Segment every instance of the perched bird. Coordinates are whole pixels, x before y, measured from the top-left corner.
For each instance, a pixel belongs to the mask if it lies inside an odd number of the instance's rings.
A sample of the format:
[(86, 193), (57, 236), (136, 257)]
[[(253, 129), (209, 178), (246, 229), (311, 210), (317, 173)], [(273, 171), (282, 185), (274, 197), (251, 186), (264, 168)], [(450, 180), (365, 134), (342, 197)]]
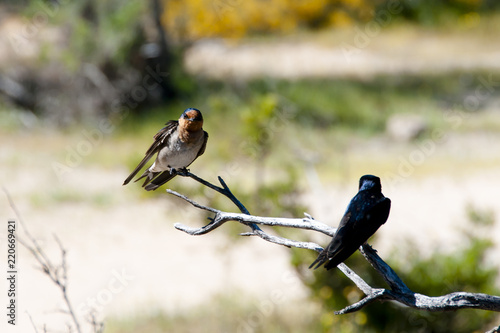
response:
[(156, 161), (148, 168), (144, 172), (136, 181), (146, 178), (142, 186), (148, 191), (154, 190), (167, 182), (177, 175), (177, 169), (185, 169), (199, 156), (203, 154), (206, 148), (208, 137), (208, 133), (203, 130), (203, 118), (201, 113), (198, 109), (192, 108), (188, 108), (183, 112), (178, 121), (170, 120), (154, 137), (154, 142), (147, 151), (144, 158), (124, 182), (123, 185), (128, 184), (132, 178), (136, 175), (153, 156), (157, 153)]
[(336, 267), (350, 256), (376, 232), (381, 225), (385, 223), (389, 215), (391, 201), (381, 193), (381, 183), (378, 177), (371, 175), (365, 175), (360, 178), (359, 185), (359, 190), (355, 197), (351, 200), (336, 232), (330, 244), (321, 252), (316, 260), (308, 267), (311, 268), (316, 265), (315, 269), (319, 267), (326, 262), (325, 267), (328, 270)]

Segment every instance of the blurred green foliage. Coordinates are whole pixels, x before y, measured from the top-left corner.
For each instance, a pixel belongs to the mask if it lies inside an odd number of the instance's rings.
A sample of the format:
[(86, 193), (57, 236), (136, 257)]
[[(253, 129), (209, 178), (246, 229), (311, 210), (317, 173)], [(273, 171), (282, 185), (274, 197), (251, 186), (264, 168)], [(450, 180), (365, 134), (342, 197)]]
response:
[[(214, 107), (255, 112), (270, 98), (277, 92), (298, 107), (296, 120), (324, 127), (340, 124), (349, 128), (361, 128), (374, 132), (384, 128), (385, 120), (391, 113), (402, 110), (401, 104), (410, 100), (415, 103), (420, 96), (421, 87), (403, 92), (398, 86), (397, 78), (388, 78), (394, 81), (392, 86), (379, 77), (364, 83), (354, 80), (330, 81), (326, 80), (270, 83), (264, 80), (250, 84), (235, 82), (200, 84), (201, 78), (191, 77), (184, 72), (182, 64), (183, 49), (193, 37), (220, 36), (227, 34), (243, 35), (265, 32), (295, 31), (305, 28), (315, 30), (331, 26), (351, 26), (372, 19), (377, 11), (389, 7), (389, 0), (377, 2), (342, 0), (304, 2), (281, 0), (266, 2), (218, 1), (165, 1), (163, 20), (169, 42), (181, 34), (180, 43), (168, 43), (170, 60), (156, 59), (154, 65), (144, 54), (144, 46), (158, 42), (151, 3), (135, 0), (124, 3), (118, 0), (87, 0), (79, 2), (49, 2), (44, 6), (51, 9), (50, 23), (62, 27), (65, 33), (62, 41), (56, 45), (43, 45), (39, 54), (41, 60), (37, 66), (43, 80), (57, 77), (53, 71), (59, 75), (59, 81), (48, 84), (34, 80), (33, 91), (41, 95), (35, 107), (45, 110), (34, 114), (55, 114), (55, 119), (66, 125), (72, 116), (76, 122), (93, 117), (108, 116), (114, 112), (117, 99), (123, 104), (130, 102), (132, 94), (147, 95), (132, 100), (130, 112), (149, 117), (150, 105), (161, 106), (179, 104), (201, 104), (199, 100), (206, 99)], [(436, 13), (453, 13), (452, 17), (470, 20), (498, 8), (496, 2), (484, 0), (471, 1), (457, 0), (434, 3), (423, 1), (400, 2), (402, 13), (398, 18), (424, 23), (428, 21), (439, 23), (439, 18), (425, 18)], [(158, 63), (163, 66), (161, 71), (168, 74), (163, 80), (169, 82), (168, 87), (144, 93), (143, 80), (148, 74), (146, 67), (155, 68)], [(27, 18), (34, 18), (40, 11), (40, 2), (31, 2), (23, 11)], [(403, 95), (404, 101), (393, 100), (384, 95), (391, 86)], [(215, 85), (235, 96), (223, 95), (213, 96)], [(445, 86), (427, 85), (427, 88), (436, 88), (438, 92), (455, 85), (447, 81)], [(84, 64), (93, 64), (99, 73), (86, 72)], [(49, 64), (60, 63), (63, 68), (50, 69)], [(263, 100), (248, 103), (253, 97)], [(280, 95), (277, 107), (283, 102)], [(37, 69), (29, 75), (37, 76)], [(58, 101), (46, 105), (44, 101)], [(140, 107), (150, 102), (147, 109)], [(447, 9), (437, 11), (435, 7)], [(232, 29), (233, 23), (239, 27)], [(165, 96), (167, 89), (171, 95)], [(272, 95), (264, 97), (270, 91)]]
[(106, 65), (120, 67), (124, 65), (129, 65), (136, 49), (144, 39), (142, 25), (142, 21), (147, 9), (147, 2), (135, 0), (125, 2), (117, 0), (107, 0), (101, 1), (87, 0), (75, 2), (65, 2), (49, 1), (43, 5), (36, 1), (31, 1), (29, 6), (24, 9), (24, 14), (29, 18), (39, 14), (41, 10), (48, 15), (52, 24), (64, 27), (68, 35), (67, 43), (61, 52), (51, 53), (50, 58), (45, 60), (55, 61), (60, 60), (71, 70), (76, 71), (81, 63), (91, 63), (100, 67)]
[[(444, 24), (459, 20), (464, 25), (475, 25), (480, 18), (480, 14), (486, 14), (492, 11), (500, 9), (500, 2), (493, 0), (449, 0), (443, 1), (421, 0), (416, 0), (412, 1), (401, 1), (402, 9), (401, 15), (404, 19), (416, 22), (425, 25), (433, 25)], [(381, 7), (386, 5), (387, 1), (382, 1)]]
[[(206, 127), (216, 131), (222, 131), (232, 139), (220, 144), (224, 148), (217, 152), (223, 157), (231, 158), (244, 156), (255, 159), (259, 159), (267, 154), (271, 142), (274, 147), (283, 143), (279, 140), (282, 134), (300, 133), (308, 129), (308, 136), (347, 129), (358, 134), (377, 134), (384, 131), (387, 119), (392, 115), (398, 113), (419, 114), (428, 120), (431, 125), (442, 126), (444, 121), (443, 112), (450, 109), (462, 112), (481, 112), (483, 106), (479, 104), (477, 109), (468, 111), (464, 106), (464, 100), (479, 84), (478, 79), (491, 75), (483, 72), (469, 73), (456, 72), (449, 74), (433, 75), (379, 76), (361, 81), (354, 79), (304, 79), (291, 82), (286, 80), (264, 79), (245, 82), (221, 82), (200, 79), (196, 81), (185, 77), (187, 89), (183, 94), (163, 107), (150, 109), (148, 117), (131, 115), (120, 124), (128, 131), (133, 127), (137, 129), (138, 122), (147, 126), (163, 122), (167, 119), (175, 119), (186, 106), (196, 106), (206, 115)], [(228, 155), (227, 144), (233, 144), (242, 137), (246, 138), (244, 144), (238, 145), (238, 150)], [(149, 128), (145, 132), (154, 130)]]

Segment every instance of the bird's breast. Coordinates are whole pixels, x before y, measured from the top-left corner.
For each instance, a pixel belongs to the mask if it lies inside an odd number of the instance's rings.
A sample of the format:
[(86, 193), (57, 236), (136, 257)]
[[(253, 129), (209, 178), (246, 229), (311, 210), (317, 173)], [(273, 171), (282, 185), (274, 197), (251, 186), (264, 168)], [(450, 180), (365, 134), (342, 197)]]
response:
[(166, 170), (170, 168), (183, 168), (188, 166), (195, 160), (200, 149), (203, 144), (203, 137), (195, 141), (188, 142), (184, 142), (180, 140), (178, 136), (172, 136), (166, 146), (159, 151), (157, 159), (155, 163), (157, 167), (161, 168), (162, 170)]

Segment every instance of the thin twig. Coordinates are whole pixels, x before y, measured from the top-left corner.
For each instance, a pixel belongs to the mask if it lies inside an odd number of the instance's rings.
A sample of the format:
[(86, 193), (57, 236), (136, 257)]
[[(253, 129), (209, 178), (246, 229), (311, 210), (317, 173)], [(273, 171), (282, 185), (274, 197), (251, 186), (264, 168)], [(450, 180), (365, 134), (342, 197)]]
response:
[(98, 321), (94, 312), (92, 310), (89, 315), (89, 321), (92, 326), (93, 332), (96, 333), (102, 333), (104, 329), (104, 324), (100, 321)]
[[(219, 175), (218, 179), (222, 187), (217, 186), (199, 177), (185, 169), (182, 169), (176, 172), (178, 175), (191, 178), (208, 187), (216, 191), (230, 199), (238, 208), (243, 214), (251, 215), (248, 210), (234, 195), (221, 177)], [(251, 227), (252, 230), (261, 230), (256, 224), (252, 223), (243, 223)]]
[(32, 325), (35, 332), (36, 333), (38, 333), (38, 330), (32, 318), (32, 317), (28, 311), (26, 311), (26, 313)]
[(221, 184), (228, 195), (228, 196), (233, 203), (239, 208), (241, 212), (245, 214), (250, 215), (250, 213), (246, 208), (234, 195), (224, 181), (219, 175), (218, 178), (218, 179)]
[(220, 212), (219, 210), (202, 205), (179, 193), (170, 189), (166, 189), (166, 192), (170, 194), (174, 195), (186, 201), (195, 207), (200, 209), (208, 211), (213, 213), (217, 213)]
[(376, 289), (372, 289), (372, 291), (365, 297), (359, 301), (344, 308), (344, 309), (337, 311), (333, 312), (337, 315), (345, 314), (354, 312), (359, 310), (363, 307), (367, 305), (372, 303), (377, 300), (383, 300), (388, 299), (386, 293), (387, 295), (388, 291), (384, 289), (378, 288)]

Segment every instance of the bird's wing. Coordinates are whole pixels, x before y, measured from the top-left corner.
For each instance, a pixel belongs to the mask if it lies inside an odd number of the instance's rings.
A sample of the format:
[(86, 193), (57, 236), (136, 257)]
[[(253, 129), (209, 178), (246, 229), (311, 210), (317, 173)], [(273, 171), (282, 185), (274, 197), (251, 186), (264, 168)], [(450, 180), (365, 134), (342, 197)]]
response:
[(316, 265), (315, 270), (319, 267), (330, 258), (333, 254), (342, 250), (344, 246), (342, 239), (345, 237), (346, 233), (349, 234), (349, 228), (351, 228), (350, 224), (348, 223), (351, 217), (351, 212), (348, 211), (343, 217), (335, 234), (332, 240), (326, 248), (321, 252), (317, 258), (309, 267), (310, 268)]
[(390, 198), (383, 197), (373, 204), (367, 209), (364, 212), (355, 222), (353, 227), (358, 236), (357, 239), (364, 241), (357, 246), (360, 246), (365, 242), (377, 231), (380, 226), (386, 222), (389, 215), (391, 203)]
[(343, 217), (335, 234), (331, 242), (326, 249), (328, 258), (331, 259), (343, 251), (352, 244), (351, 240), (355, 234), (354, 226), (355, 224), (351, 221), (353, 217), (352, 212), (347, 212)]
[(163, 144), (170, 136), (172, 132), (176, 130), (178, 125), (178, 121), (171, 120), (167, 123), (165, 127), (160, 130), (159, 132), (154, 135), (154, 140), (155, 140), (145, 154), (145, 156), (143, 159), (127, 178), (122, 185), (125, 185), (129, 183), (131, 179), (135, 176), (154, 155), (156, 153), (162, 148)]
[(205, 151), (208, 139), (208, 137), (209, 137), (207, 132), (205, 130), (204, 132), (204, 141), (199, 151), (198, 152), (197, 157), (201, 156)]
[[(347, 221), (350, 222), (343, 227), (339, 227), (339, 228), (332, 241), (327, 249), (327, 258), (328, 260), (324, 267), (328, 270), (336, 267), (343, 262), (353, 254), (359, 247), (363, 242), (360, 242), (358, 233), (355, 229), (356, 222), (352, 221)], [(356, 218), (356, 216), (350, 215), (349, 220)]]
[(178, 125), (178, 121), (174, 120), (170, 120), (172, 121), (167, 122), (165, 127), (161, 129), (158, 133), (154, 135), (154, 142), (151, 146), (146, 153), (146, 155), (152, 155), (158, 151), (162, 146), (164, 142), (168, 139), (175, 130), (177, 130)]
[(153, 178), (150, 182), (146, 181), (143, 185), (143, 186), (147, 191), (151, 191), (156, 189), (162, 185), (169, 181), (176, 176), (176, 173), (169, 170), (165, 171), (164, 171), (157, 176)]

